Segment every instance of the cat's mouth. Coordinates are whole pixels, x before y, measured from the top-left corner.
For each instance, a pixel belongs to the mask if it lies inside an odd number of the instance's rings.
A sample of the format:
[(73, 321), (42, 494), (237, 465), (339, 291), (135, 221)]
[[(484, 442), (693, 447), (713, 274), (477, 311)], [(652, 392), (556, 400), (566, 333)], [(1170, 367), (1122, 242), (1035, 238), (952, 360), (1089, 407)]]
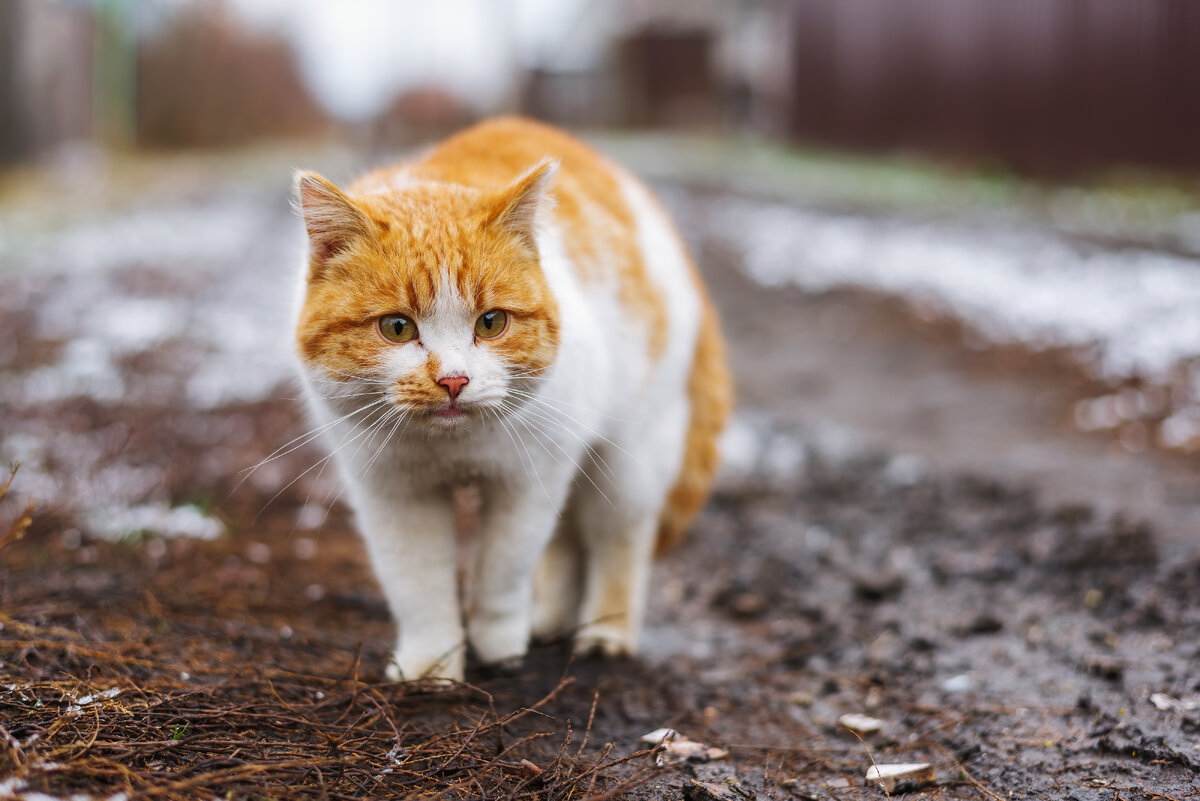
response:
[(472, 416), (470, 409), (454, 401), (450, 401), (439, 405), (429, 411), (429, 417), (437, 424), (444, 426), (456, 426), (465, 422)]

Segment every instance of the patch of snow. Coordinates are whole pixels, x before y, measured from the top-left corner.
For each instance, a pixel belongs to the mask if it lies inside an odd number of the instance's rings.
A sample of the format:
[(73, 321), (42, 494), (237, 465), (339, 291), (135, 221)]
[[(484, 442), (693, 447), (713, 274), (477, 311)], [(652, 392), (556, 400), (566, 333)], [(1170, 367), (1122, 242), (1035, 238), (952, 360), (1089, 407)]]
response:
[[(153, 350), (172, 340), (183, 344), (186, 360), (171, 380), (184, 382), (186, 396), (196, 408), (207, 409), (230, 403), (257, 401), (290, 378), (289, 312), (291, 276), (300, 252), (299, 225), (274, 197), (261, 193), (231, 193), (206, 201), (134, 210), (112, 218), (85, 221), (56, 231), (31, 232), (0, 240), (0, 274), (19, 274), (13, 293), (35, 310), (35, 332), (44, 341), (64, 343), (57, 360), (8, 382), (0, 392), (4, 397), (47, 401), (84, 396), (105, 402), (163, 400), (145, 397), (171, 388), (153, 376), (123, 376), (117, 366), (124, 359)], [(113, 276), (147, 268), (161, 274), (166, 287), (133, 291), (123, 290)]]
[(216, 539), (225, 533), (225, 526), (219, 521), (206, 515), (198, 507), (191, 505), (171, 507), (164, 503), (154, 503), (131, 506), (109, 506), (93, 510), (88, 522), (91, 530), (99, 536), (111, 539), (118, 539), (140, 533), (151, 533), (165, 537), (190, 537), (206, 540)]
[(1161, 425), (1160, 432), (1161, 444), (1169, 448), (1200, 447), (1200, 413), (1195, 409), (1188, 409), (1172, 415), (1164, 420)]
[(1093, 354), (1096, 377), (1119, 379), (1131, 376), (1166, 376), (1180, 361), (1200, 356), (1200, 259), (1141, 249), (1111, 250), (1084, 247), (1033, 229), (970, 226), (952, 222), (870, 217), (817, 211), (771, 202), (737, 198), (698, 200), (707, 227), (719, 241), (741, 253), (745, 271), (764, 286), (795, 285), (814, 293), (840, 287), (861, 287), (904, 297), (936, 313), (964, 321), (993, 343), (1086, 349)]
[(20, 778), (15, 776), (11, 776), (0, 781), (0, 799), (10, 799), (14, 798), (25, 797), (22, 792), (27, 785), (27, 782)]
[(117, 696), (121, 693), (121, 688), (114, 687), (107, 690), (94, 694), (90, 694), (78, 699), (77, 704), (81, 707), (89, 705), (99, 700), (111, 699)]
[(403, 749), (396, 743), (384, 757), (388, 761), (389, 766), (384, 768), (376, 774), (377, 779), (385, 775), (392, 773), (394, 769), (402, 764), (402, 760), (407, 758), (408, 754), (407, 750)]

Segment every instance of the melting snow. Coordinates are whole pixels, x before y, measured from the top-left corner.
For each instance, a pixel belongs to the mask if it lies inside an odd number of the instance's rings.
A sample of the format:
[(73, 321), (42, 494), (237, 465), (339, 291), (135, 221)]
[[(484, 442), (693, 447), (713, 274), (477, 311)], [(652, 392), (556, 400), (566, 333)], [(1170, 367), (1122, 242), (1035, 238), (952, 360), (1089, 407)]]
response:
[(151, 503), (128, 507), (111, 505), (93, 510), (89, 516), (89, 529), (95, 534), (110, 539), (119, 539), (133, 534), (150, 533), (167, 537), (184, 536), (207, 540), (215, 539), (224, 533), (225, 527), (217, 520), (208, 516), (198, 507), (191, 505), (171, 507), (164, 503)]
[(200, 410), (265, 399), (290, 379), (288, 307), (291, 299), (291, 276), (303, 243), (299, 225), (273, 187), (253, 192), (226, 192), (205, 201), (182, 200), (69, 224), (57, 230), (7, 227), (0, 241), (0, 310), (29, 316), (29, 333), (46, 348), (38, 366), (17, 372), (3, 366), (18, 355), (0, 345), (0, 403), (32, 412), (27, 418), (9, 422), (0, 434), (0, 460), (23, 462), (18, 489), (41, 505), (80, 511), (94, 533), (115, 538), (138, 532), (209, 538), (221, 535), (223, 526), (193, 506), (171, 506), (162, 496), (163, 466), (124, 463), (119, 455), (131, 432), (124, 426), (75, 433), (37, 415), (37, 406), (81, 397), (108, 405), (129, 404), (158, 409), (181, 405)]
[(1143, 383), (1145, 396), (1136, 415), (1116, 414), (1105, 399), (1075, 410), (1075, 421), (1085, 430), (1122, 427), (1122, 441), (1137, 451), (1149, 437), (1140, 420), (1156, 421), (1159, 443), (1168, 447), (1200, 448), (1200, 258), (1141, 248), (1114, 249), (1085, 244), (1049, 230), (1013, 220), (989, 224), (951, 219), (918, 219), (900, 216), (879, 217), (819, 210), (770, 201), (724, 196), (698, 196), (667, 188), (663, 198), (702, 244), (737, 253), (739, 266), (755, 281), (767, 286), (791, 285), (810, 292), (856, 287), (903, 298), (922, 316), (958, 320), (982, 344), (1017, 344), (1036, 349), (1060, 348), (1072, 354), (1091, 377), (1115, 386), (1134, 380)]
[(1200, 356), (1200, 259), (1141, 249), (1117, 250), (1083, 247), (1046, 232), (1016, 227), (992, 228), (945, 221), (919, 221), (822, 212), (776, 203), (734, 198), (697, 201), (708, 229), (717, 240), (743, 254), (746, 273), (767, 286), (791, 284), (813, 292), (840, 287), (863, 287), (908, 298), (924, 309), (962, 320), (993, 342), (1085, 349), (1095, 354), (1094, 367), (1097, 378), (1164, 377), (1182, 361)]

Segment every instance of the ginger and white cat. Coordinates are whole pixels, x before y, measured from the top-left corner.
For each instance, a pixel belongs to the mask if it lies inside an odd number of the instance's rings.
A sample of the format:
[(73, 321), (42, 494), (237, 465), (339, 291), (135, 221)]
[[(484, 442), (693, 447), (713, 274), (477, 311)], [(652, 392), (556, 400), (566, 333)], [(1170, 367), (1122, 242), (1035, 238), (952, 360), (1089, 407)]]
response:
[[(717, 464), (716, 440), (728, 414), (731, 391), (717, 319), (675, 228), (643, 183), (576, 140), (537, 122), (508, 118), (485, 122), (447, 140), (418, 161), (372, 172), (343, 191), (314, 173), (297, 174), (297, 191), (310, 242), (295, 336), (311, 410), (325, 431), (400, 633), (389, 677), (462, 679), (467, 642), (483, 663), (507, 663), (525, 655), (531, 636), (573, 632), (577, 651), (631, 654), (637, 645), (653, 555), (676, 543), (706, 498)], [(456, 577), (456, 542), (452, 490), (463, 483), (477, 483), (481, 493), (480, 536), (463, 628)]]

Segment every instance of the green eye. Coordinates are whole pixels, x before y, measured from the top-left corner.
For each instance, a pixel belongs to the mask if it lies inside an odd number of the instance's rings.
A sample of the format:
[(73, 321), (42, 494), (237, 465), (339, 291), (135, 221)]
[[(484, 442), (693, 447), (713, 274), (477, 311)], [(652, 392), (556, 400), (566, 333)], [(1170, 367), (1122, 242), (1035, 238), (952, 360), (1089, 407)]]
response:
[(381, 316), (378, 321), (378, 328), (381, 335), (389, 341), (396, 343), (404, 343), (412, 340), (418, 335), (415, 323), (408, 318), (397, 314)]
[(482, 339), (491, 339), (502, 333), (507, 328), (508, 316), (504, 310), (491, 310), (480, 316), (475, 325), (475, 335)]

